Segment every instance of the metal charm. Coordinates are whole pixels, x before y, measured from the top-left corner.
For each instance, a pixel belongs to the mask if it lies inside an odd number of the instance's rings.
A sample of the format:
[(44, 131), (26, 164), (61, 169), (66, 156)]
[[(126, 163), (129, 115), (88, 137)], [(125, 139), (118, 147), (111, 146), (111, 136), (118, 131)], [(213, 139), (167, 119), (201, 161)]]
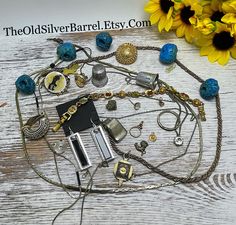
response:
[(127, 131), (120, 122), (116, 119), (113, 119), (110, 118), (106, 119), (103, 123), (103, 124), (105, 128), (108, 132), (111, 137), (117, 142), (119, 142), (127, 135)]
[(112, 111), (117, 110), (117, 104), (115, 100), (109, 100), (107, 104), (106, 103), (106, 108), (108, 111)]
[(129, 133), (132, 137), (136, 138), (140, 137), (142, 132), (143, 126), (143, 121), (140, 121), (142, 122), (138, 125), (131, 128), (130, 127)]
[(165, 104), (162, 97), (160, 97), (159, 100), (159, 106), (162, 107), (165, 105)]
[(112, 152), (112, 149), (105, 135), (105, 133), (103, 127), (101, 125), (97, 126), (93, 123), (93, 128), (91, 132), (91, 135), (95, 143), (101, 157), (103, 161), (107, 161), (108, 162), (113, 160), (114, 158), (114, 156)]
[(50, 146), (55, 152), (59, 154), (63, 154), (65, 151), (66, 144), (64, 140), (59, 140), (51, 144), (50, 145)]
[(183, 138), (180, 136), (176, 136), (174, 139), (174, 144), (177, 146), (182, 146), (183, 144)]
[(152, 142), (155, 142), (157, 139), (157, 137), (153, 131), (149, 136), (149, 140)]
[(131, 163), (128, 162), (127, 159), (122, 159), (124, 160), (121, 160), (115, 164), (114, 169), (114, 175), (115, 177), (118, 181), (118, 185), (119, 187), (122, 186), (123, 182), (127, 181), (131, 179), (132, 179), (133, 175), (133, 168), (131, 164)]
[(144, 140), (139, 143), (141, 144), (135, 143), (134, 145), (136, 150), (140, 152), (141, 152), (141, 156), (143, 156), (143, 154), (146, 154), (146, 151), (145, 151), (148, 146), (148, 143)]
[(48, 118), (45, 112), (42, 112), (42, 113), (36, 116), (30, 118), (22, 128), (22, 132), (23, 132), (25, 137), (32, 140), (36, 140), (41, 138), (46, 135), (49, 129), (49, 125), (50, 126)]
[(54, 94), (61, 94), (66, 91), (67, 88), (69, 84), (69, 78), (64, 76), (63, 74), (59, 72), (54, 71), (49, 73), (48, 73), (45, 78), (44, 81), (45, 88), (50, 92)]
[(81, 88), (83, 88), (86, 84), (88, 77), (83, 74), (75, 74), (74, 76), (76, 85)]
[(159, 74), (155, 74), (144, 72), (139, 72), (136, 78), (136, 83), (137, 85), (151, 89), (155, 89), (156, 86), (158, 82)]
[(71, 132), (73, 133), (69, 136), (68, 137), (68, 141), (72, 151), (74, 155), (74, 157), (81, 171), (87, 169), (91, 167), (92, 165), (89, 158), (79, 133), (75, 133)]

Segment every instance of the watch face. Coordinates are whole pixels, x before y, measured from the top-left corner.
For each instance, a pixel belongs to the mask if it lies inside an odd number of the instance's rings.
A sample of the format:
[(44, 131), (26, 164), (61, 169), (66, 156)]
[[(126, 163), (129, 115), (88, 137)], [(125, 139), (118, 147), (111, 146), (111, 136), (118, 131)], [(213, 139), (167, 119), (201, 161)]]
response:
[(61, 73), (54, 71), (46, 75), (46, 76), (44, 80), (44, 84), (46, 89), (50, 92), (55, 94), (59, 94), (66, 90), (67, 85), (67, 81), (65, 76)]

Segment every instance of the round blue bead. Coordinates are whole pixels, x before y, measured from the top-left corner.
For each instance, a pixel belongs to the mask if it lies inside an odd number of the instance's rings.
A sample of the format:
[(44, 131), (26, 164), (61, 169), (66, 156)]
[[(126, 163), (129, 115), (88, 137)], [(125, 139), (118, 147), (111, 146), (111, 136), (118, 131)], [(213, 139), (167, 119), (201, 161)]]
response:
[(112, 42), (112, 38), (110, 34), (107, 32), (100, 32), (100, 33), (96, 35), (96, 44), (99, 49), (103, 51), (108, 51), (110, 47)]
[(71, 61), (75, 59), (76, 57), (76, 51), (75, 47), (72, 43), (68, 42), (64, 42), (66, 43), (60, 44), (57, 48), (57, 54), (59, 58), (60, 59), (64, 61)]
[(208, 79), (201, 84), (200, 89), (200, 94), (203, 99), (208, 100), (212, 99), (218, 94), (219, 90), (219, 86), (217, 80), (216, 80), (212, 78)]
[(15, 83), (16, 87), (18, 91), (24, 94), (33, 94), (35, 91), (35, 85), (36, 87), (34, 80), (28, 75), (24, 75), (26, 74), (19, 76)]
[(161, 48), (160, 55), (159, 59), (161, 63), (165, 64), (169, 64), (173, 63), (176, 59), (177, 53), (178, 50), (176, 45), (174, 44), (173, 44), (170, 43), (166, 44)]

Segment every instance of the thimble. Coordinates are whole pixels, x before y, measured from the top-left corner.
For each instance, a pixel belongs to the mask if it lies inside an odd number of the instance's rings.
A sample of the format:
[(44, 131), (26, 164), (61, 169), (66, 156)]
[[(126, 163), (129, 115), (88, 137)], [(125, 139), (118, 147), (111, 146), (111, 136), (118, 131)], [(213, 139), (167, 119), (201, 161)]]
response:
[(97, 87), (102, 87), (106, 85), (108, 81), (108, 79), (105, 68), (102, 64), (97, 64), (93, 66), (92, 71), (92, 78), (91, 80), (93, 85)]

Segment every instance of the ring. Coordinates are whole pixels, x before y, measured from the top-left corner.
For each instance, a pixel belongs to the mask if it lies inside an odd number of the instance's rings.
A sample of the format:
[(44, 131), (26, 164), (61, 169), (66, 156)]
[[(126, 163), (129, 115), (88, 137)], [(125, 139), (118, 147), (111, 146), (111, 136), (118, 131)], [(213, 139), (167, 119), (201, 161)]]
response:
[[(136, 126), (132, 127), (129, 131), (129, 133), (132, 137), (137, 138), (141, 136), (141, 128), (139, 126)], [(136, 132), (137, 131), (139, 132)]]
[[(157, 122), (159, 126), (163, 129), (167, 131), (173, 131), (177, 129), (179, 127), (180, 123), (180, 118), (179, 114), (173, 111), (172, 111), (167, 110), (163, 111), (160, 113), (159, 114), (157, 117)], [(167, 127), (162, 124), (160, 120), (162, 115), (166, 114), (168, 113), (174, 115), (176, 118), (175, 126), (173, 127)]]

